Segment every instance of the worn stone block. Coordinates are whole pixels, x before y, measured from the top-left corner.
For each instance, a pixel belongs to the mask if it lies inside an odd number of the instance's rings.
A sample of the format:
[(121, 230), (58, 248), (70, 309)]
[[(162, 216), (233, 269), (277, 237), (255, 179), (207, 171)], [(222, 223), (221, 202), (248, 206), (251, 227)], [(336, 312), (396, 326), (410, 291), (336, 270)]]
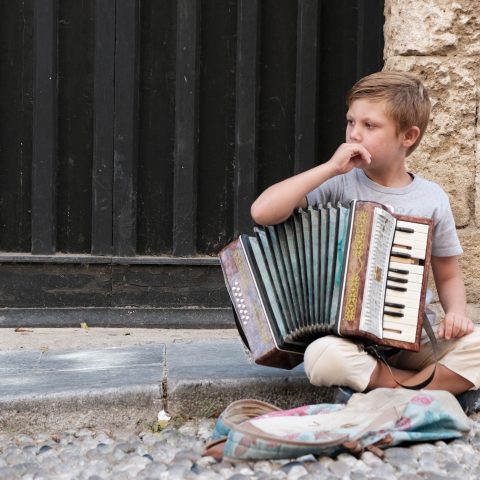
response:
[(464, 278), (465, 285), (467, 290), (467, 301), (477, 303), (480, 301), (480, 292), (478, 288), (480, 284), (480, 270), (478, 262), (478, 258), (480, 258), (480, 231), (476, 228), (469, 228), (467, 229), (460, 229), (458, 232), (460, 241), (464, 250), (464, 254), (460, 258), (460, 263)]
[(418, 55), (439, 56), (444, 56), (452, 54), (465, 56), (476, 55), (480, 54), (480, 18), (477, 0), (461, 0), (454, 2), (447, 0), (424, 0), (420, 2), (416, 0), (385, 0), (385, 57), (387, 58), (398, 55), (414, 56)]
[(480, 88), (477, 84), (477, 105), (476, 110), (477, 114), (476, 123), (475, 155), (475, 172), (476, 170), (475, 179), (475, 225), (480, 228), (480, 117), (477, 112), (480, 112), (480, 98), (479, 98)]

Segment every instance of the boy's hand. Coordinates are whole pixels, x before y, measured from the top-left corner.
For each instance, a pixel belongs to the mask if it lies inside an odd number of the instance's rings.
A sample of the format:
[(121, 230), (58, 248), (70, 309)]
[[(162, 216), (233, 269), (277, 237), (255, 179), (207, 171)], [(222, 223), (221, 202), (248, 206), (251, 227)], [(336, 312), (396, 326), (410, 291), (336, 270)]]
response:
[(335, 170), (336, 174), (345, 174), (355, 168), (368, 166), (371, 162), (371, 155), (363, 145), (358, 143), (345, 143), (340, 145), (329, 161)]
[(445, 316), (439, 326), (438, 333), (438, 338), (444, 338), (447, 340), (454, 338), (459, 338), (464, 336), (470, 333), (474, 330), (474, 324), (469, 318), (462, 314), (451, 312), (445, 314)]

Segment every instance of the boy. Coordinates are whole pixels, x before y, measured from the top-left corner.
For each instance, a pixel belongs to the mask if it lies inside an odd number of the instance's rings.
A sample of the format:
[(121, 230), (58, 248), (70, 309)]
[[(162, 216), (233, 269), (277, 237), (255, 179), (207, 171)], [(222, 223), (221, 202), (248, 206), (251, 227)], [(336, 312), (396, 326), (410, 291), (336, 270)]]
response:
[[(438, 293), (445, 315), (437, 329), (439, 360), (433, 380), (426, 388), (447, 390), (455, 395), (480, 387), (480, 332), (465, 314), (466, 302), (465, 290), (458, 263), (458, 256), (462, 251), (457, 235), (448, 197), (439, 186), (407, 171), (406, 158), (418, 145), (427, 126), (430, 112), (430, 100), (421, 82), (413, 75), (397, 72), (378, 72), (359, 80), (350, 91), (347, 98), (346, 143), (340, 145), (328, 162), (271, 186), (260, 195), (251, 208), (252, 219), (259, 224), (275, 224), (286, 220), (295, 208), (305, 208), (309, 205), (344, 202), (354, 199), (376, 201), (386, 205), (397, 213), (434, 219), (431, 265)], [(322, 386), (341, 385), (357, 391), (368, 391), (376, 387), (398, 387), (387, 366), (364, 351), (361, 343), (336, 336), (327, 336), (316, 340), (307, 348), (304, 358), (305, 370), (311, 383)], [(434, 360), (430, 343), (423, 342), (419, 353), (401, 351), (387, 359), (396, 380), (405, 385), (415, 385), (427, 379), (432, 372)]]

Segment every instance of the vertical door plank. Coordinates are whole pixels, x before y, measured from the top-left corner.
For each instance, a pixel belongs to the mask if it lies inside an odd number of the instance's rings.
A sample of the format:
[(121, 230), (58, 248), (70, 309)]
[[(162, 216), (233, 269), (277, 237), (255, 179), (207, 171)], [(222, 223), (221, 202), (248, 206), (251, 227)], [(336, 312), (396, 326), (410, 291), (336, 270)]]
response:
[(114, 107), (115, 29), (115, 0), (95, 0), (95, 7), (94, 93), (94, 122), (93, 145), (92, 200), (92, 230), (91, 253), (95, 255), (110, 255), (112, 251), (113, 167)]
[(31, 188), (33, 109), (32, 93), (34, 77), (33, 37), (34, 25), (33, 6), (32, 2), (0, 2), (0, 67), (2, 87), (0, 91), (0, 144), (1, 148), (0, 173), (0, 251), (29, 252), (31, 248)]
[(258, 66), (260, 11), (258, 0), (238, 0), (237, 44), (236, 91), (236, 118), (234, 186), (234, 236), (251, 231), (250, 207), (255, 198), (256, 190), (257, 157), (258, 107)]
[(319, 23), (318, 0), (298, 0), (297, 53), (296, 82), (295, 138), (294, 173), (298, 173), (314, 166), (316, 162), (317, 150), (317, 131), (316, 122), (317, 118), (318, 62), (318, 37)]
[(137, 192), (136, 175), (138, 151), (137, 152), (138, 105), (137, 53), (138, 49), (138, 2), (134, 0), (117, 0), (116, 5), (115, 96), (114, 148), (113, 223), (113, 241), (115, 254), (119, 256), (133, 256), (136, 252), (136, 214)]
[(57, 24), (58, 8), (56, 0), (35, 1), (34, 14), (34, 47), (35, 51), (34, 68), (33, 144), (32, 150), (32, 254), (53, 254), (56, 250), (55, 176), (57, 156)]
[(173, 208), (173, 190), (175, 111), (174, 99), (175, 93), (176, 27), (177, 1), (142, 0), (140, 12), (139, 85), (139, 150), (137, 188), (138, 188), (137, 213), (137, 255), (172, 255)]
[(173, 252), (175, 256), (191, 256), (196, 254), (197, 184), (198, 140), (198, 113), (199, 39), (201, 4), (200, 0), (178, 0), (177, 11), (177, 41), (176, 80), (175, 138), (174, 191), (173, 218)]

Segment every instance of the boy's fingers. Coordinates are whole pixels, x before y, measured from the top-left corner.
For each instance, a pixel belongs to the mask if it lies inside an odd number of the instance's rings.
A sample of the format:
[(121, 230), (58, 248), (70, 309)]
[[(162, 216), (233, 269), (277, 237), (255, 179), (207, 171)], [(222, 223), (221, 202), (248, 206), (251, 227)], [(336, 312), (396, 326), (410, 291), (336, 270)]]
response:
[(356, 153), (358, 154), (351, 156), (350, 161), (354, 162), (354, 163), (356, 167), (368, 165), (371, 163), (371, 158), (366, 156), (362, 153)]
[(444, 320), (441, 324), (438, 333), (438, 335), (441, 339), (442, 337), (448, 340), (452, 338), (457, 338), (461, 337), (470, 333), (474, 330), (474, 325), (468, 317), (451, 315), (447, 315)]
[(369, 162), (371, 158), (371, 156), (367, 149), (362, 145), (360, 144), (356, 144), (355, 147), (354, 151), (353, 149), (354, 155), (355, 156), (360, 156), (365, 160)]
[(452, 334), (452, 322), (449, 316), (444, 319), (444, 338), (448, 340), (451, 338)]
[(461, 328), (459, 328), (459, 331), (457, 335), (454, 335), (458, 337), (466, 335), (472, 332), (473, 332), (474, 328), (473, 322), (467, 317), (461, 317)]
[(465, 335), (473, 332), (474, 328), (472, 321), (469, 318), (465, 317), (465, 321), (464, 334)]
[(445, 333), (444, 322), (445, 321), (442, 321), (439, 326), (438, 330), (438, 334), (439, 338), (443, 338)]
[(467, 319), (464, 317), (460, 317), (454, 316), (453, 319), (452, 338), (457, 338), (462, 336), (466, 333), (465, 329), (466, 325), (465, 320)]
[(457, 335), (455, 336), (460, 337), (466, 335), (468, 330), (468, 324), (465, 318), (461, 322), (461, 326)]
[(452, 319), (452, 337), (455, 338), (462, 335), (460, 335), (463, 330), (463, 323), (462, 319), (454, 316)]

